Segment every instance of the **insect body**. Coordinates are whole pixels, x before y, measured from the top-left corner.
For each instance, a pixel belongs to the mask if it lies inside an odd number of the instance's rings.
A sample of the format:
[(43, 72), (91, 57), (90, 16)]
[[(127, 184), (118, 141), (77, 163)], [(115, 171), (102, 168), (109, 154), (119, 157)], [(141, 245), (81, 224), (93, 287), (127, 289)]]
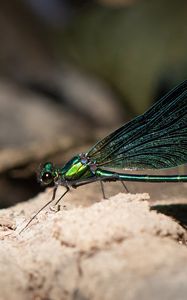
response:
[(66, 186), (78, 187), (83, 184), (90, 183), (94, 181), (113, 181), (117, 180), (130, 181), (163, 182), (168, 182), (187, 181), (187, 175), (174, 175), (168, 176), (146, 175), (141, 175), (118, 173), (107, 170), (109, 168), (134, 170), (151, 169), (163, 169), (172, 168), (182, 164), (187, 163), (187, 81), (186, 80), (174, 89), (158, 101), (147, 111), (121, 127), (94, 145), (87, 153), (78, 155), (73, 158), (62, 167), (55, 168), (51, 163), (46, 163), (41, 170), (39, 178), (42, 183), (47, 184), (52, 182)]

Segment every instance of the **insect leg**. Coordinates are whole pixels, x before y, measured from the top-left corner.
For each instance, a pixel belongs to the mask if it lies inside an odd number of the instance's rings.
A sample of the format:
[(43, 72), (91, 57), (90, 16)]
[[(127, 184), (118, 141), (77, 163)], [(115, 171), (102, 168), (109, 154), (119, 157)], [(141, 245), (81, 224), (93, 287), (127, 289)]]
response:
[(101, 189), (103, 197), (103, 199), (107, 199), (105, 193), (104, 189), (104, 185), (102, 181), (100, 181)]
[(37, 211), (37, 213), (35, 213), (33, 217), (31, 217), (29, 221), (27, 223), (21, 230), (19, 233), (20, 235), (29, 225), (36, 217), (39, 213), (51, 203), (54, 201), (56, 194), (56, 193), (58, 186), (55, 186), (53, 190), (53, 194), (51, 200), (45, 204), (42, 208)]
[(60, 201), (68, 192), (70, 190), (69, 187), (66, 187), (66, 190), (55, 203), (56, 206)]
[(129, 193), (129, 191), (127, 187), (123, 181), (121, 181), (122, 184), (126, 192)]

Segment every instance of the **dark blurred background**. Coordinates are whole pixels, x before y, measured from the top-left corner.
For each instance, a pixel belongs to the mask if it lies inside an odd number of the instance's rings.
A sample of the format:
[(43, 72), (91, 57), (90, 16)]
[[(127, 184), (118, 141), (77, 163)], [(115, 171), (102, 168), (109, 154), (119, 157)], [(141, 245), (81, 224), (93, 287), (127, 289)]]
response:
[(187, 2), (183, 0), (100, 0), (95, 1), (41, 0), (16, 0), (12, 1), (0, 1), (0, 153), (0, 207), (5, 207), (33, 196), (42, 190), (36, 180), (36, 173), (39, 163), (48, 160), (53, 160), (62, 164), (74, 154), (80, 151), (84, 151), (98, 139), (102, 137), (134, 116), (143, 112), (155, 101), (171, 88), (187, 78)]

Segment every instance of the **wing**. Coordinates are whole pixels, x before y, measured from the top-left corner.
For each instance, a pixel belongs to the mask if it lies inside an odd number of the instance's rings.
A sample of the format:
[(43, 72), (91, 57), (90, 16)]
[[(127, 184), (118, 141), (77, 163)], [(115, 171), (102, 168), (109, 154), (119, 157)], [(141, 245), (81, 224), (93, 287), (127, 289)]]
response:
[(171, 91), (158, 101), (147, 111), (121, 127), (97, 143), (88, 153), (88, 155), (91, 159), (96, 160), (98, 166), (115, 168), (136, 169), (154, 169), (171, 168), (182, 164), (187, 163), (187, 80), (186, 80)]

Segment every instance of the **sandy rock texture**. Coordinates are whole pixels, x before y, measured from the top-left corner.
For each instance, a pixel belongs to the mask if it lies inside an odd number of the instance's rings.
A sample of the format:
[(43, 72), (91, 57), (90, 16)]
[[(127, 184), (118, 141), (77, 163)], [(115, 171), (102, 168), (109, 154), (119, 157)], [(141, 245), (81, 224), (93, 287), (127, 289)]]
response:
[[(186, 279), (187, 261), (186, 230), (170, 217), (150, 209), (149, 194), (127, 194), (121, 193), (101, 201), (98, 186), (94, 184), (89, 187), (82, 187), (68, 194), (61, 205), (61, 210), (55, 213), (49, 208), (43, 210), (27, 229), (20, 235), (18, 234), (31, 216), (36, 211), (50, 199), (53, 190), (48, 189), (43, 193), (39, 194), (36, 198), (8, 209), (0, 210), (0, 282), (1, 292), (0, 299), (4, 300), (25, 299), (47, 300), (66, 299), (85, 300), (90, 299), (108, 300), (117, 299), (135, 300), (140, 299), (163, 299), (167, 300), (186, 299), (187, 290)], [(63, 192), (63, 188), (59, 188), (57, 197)]]

